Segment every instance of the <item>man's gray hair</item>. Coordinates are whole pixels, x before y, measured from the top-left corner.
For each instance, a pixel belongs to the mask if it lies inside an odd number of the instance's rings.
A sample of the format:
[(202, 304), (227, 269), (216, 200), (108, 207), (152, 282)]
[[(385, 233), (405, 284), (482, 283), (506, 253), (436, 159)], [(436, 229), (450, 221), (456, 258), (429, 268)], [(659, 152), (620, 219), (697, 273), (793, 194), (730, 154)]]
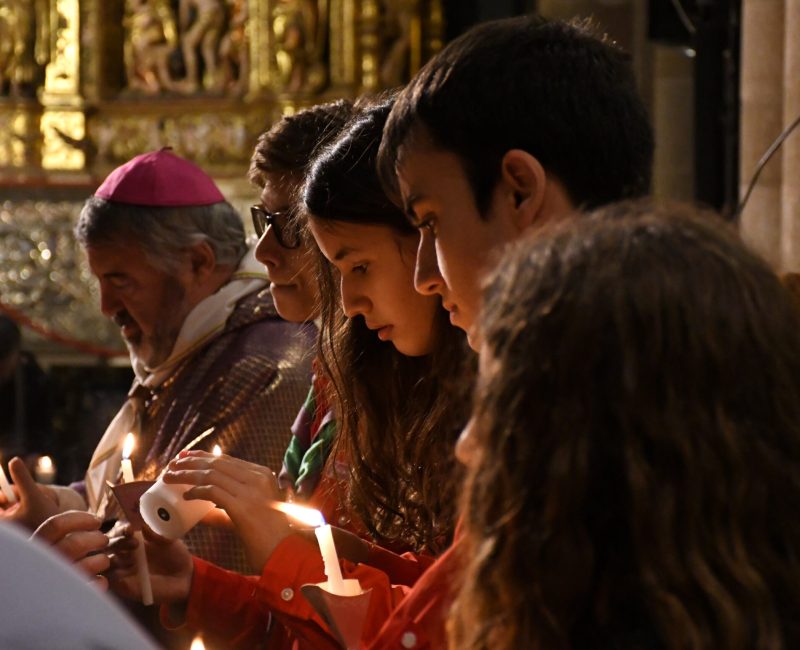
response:
[(244, 227), (240, 215), (226, 200), (207, 206), (155, 207), (130, 205), (110, 201), (97, 197), (90, 197), (84, 205), (74, 231), (76, 239), (83, 247), (98, 246), (123, 242), (136, 242), (152, 265), (160, 270), (170, 273), (178, 268), (180, 255), (196, 243), (206, 241), (213, 248), (217, 264), (237, 266), (247, 250)]

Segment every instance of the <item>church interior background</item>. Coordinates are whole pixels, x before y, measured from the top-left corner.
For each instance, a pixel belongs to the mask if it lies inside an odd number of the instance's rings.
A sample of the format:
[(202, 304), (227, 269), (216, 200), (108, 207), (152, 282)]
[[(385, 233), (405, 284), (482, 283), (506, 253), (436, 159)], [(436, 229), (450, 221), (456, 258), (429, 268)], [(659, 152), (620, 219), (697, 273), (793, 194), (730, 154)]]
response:
[[(640, 87), (650, 107), (657, 140), (654, 192), (659, 197), (697, 200), (722, 210), (733, 218), (736, 202), (760, 155), (800, 107), (800, 47), (790, 40), (792, 25), (800, 26), (800, 7), (787, 0), (309, 0), (0, 0), (0, 309), (22, 326), (24, 344), (47, 373), (54, 426), (48, 436), (32, 441), (24, 430), (0, 432), (0, 456), (23, 451), (53, 455), (61, 482), (77, 478), (103, 429), (122, 401), (132, 376), (118, 330), (99, 312), (97, 288), (70, 233), (81, 205), (112, 168), (143, 152), (167, 146), (211, 172), (225, 195), (244, 214), (258, 194), (245, 179), (254, 140), (278, 117), (315, 103), (399, 86), (448, 41), (481, 20), (536, 11), (550, 17), (590, 16), (632, 55)], [(784, 181), (800, 166), (800, 145), (789, 144), (766, 168), (741, 223), (744, 234), (779, 267), (790, 268), (795, 264), (795, 219), (800, 201)], [(492, 92), (490, 83), (475, 92)]]

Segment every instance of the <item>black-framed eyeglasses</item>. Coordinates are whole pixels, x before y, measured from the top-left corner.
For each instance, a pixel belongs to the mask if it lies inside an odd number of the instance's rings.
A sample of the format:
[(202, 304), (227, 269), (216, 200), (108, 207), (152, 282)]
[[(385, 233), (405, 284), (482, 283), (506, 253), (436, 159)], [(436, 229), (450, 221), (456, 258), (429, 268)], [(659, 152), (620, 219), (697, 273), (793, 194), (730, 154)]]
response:
[(254, 205), (250, 208), (254, 229), (259, 239), (270, 225), (271, 226), (277, 241), (282, 247), (289, 249), (297, 248), (302, 242), (302, 234), (300, 226), (290, 209), (271, 212), (260, 205)]

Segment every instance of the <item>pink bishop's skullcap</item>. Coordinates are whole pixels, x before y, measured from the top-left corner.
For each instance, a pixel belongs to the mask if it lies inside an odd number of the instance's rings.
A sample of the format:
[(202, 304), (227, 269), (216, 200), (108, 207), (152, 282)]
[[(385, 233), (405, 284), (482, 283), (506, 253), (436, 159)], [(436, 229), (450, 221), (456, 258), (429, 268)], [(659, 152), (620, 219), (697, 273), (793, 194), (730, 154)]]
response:
[(111, 201), (127, 204), (160, 207), (201, 206), (214, 204), (226, 200), (212, 179), (195, 164), (173, 154), (169, 148), (164, 148), (158, 151), (149, 152), (138, 156), (112, 171), (96, 191), (95, 196)]

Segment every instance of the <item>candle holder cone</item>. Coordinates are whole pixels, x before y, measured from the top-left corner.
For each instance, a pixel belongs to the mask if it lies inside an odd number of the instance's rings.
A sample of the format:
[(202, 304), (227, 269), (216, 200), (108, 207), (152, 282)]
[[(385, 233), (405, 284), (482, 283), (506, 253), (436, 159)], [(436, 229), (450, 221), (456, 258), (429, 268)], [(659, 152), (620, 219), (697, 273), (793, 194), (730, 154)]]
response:
[(117, 501), (127, 520), (132, 526), (134, 530), (142, 530), (144, 526), (144, 521), (140, 513), (139, 506), (140, 497), (154, 484), (154, 481), (134, 481), (127, 483), (122, 483), (114, 485), (109, 482), (108, 486)]
[(306, 584), (301, 587), (302, 593), (316, 611), (323, 619), (345, 649), (354, 650), (358, 648), (371, 597), (371, 588), (355, 596), (341, 596), (332, 594), (318, 584)]

